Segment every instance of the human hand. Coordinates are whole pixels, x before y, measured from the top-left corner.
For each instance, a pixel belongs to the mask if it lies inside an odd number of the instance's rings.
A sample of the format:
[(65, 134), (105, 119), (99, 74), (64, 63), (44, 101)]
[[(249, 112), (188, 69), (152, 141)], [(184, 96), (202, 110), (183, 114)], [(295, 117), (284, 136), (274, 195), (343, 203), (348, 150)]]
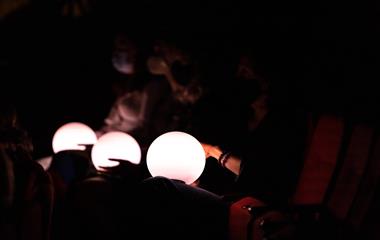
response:
[(219, 147), (204, 143), (201, 143), (202, 146), (205, 152), (206, 158), (206, 159), (210, 157), (212, 157), (218, 159), (221, 153), (221, 151)]
[(138, 164), (134, 164), (127, 160), (121, 159), (109, 159), (109, 161), (118, 163), (116, 164), (118, 165), (110, 166), (99, 166), (102, 172), (116, 176), (124, 177), (128, 177), (131, 179), (138, 179), (140, 176), (140, 167)]
[(210, 154), (211, 148), (214, 146), (205, 143), (201, 143), (201, 144), (203, 148), (205, 153), (206, 159), (211, 156)]

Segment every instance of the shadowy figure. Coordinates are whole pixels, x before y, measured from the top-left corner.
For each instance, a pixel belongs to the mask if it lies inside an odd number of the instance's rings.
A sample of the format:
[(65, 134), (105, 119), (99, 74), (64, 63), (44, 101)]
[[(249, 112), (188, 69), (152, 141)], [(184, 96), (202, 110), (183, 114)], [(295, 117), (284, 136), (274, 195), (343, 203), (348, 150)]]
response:
[(15, 108), (7, 104), (1, 103), (0, 110), (0, 165), (5, 166), (1, 169), (1, 221), (0, 225), (1, 236), (7, 239), (50, 239), (50, 233), (51, 219), (53, 200), (53, 186), (49, 175), (45, 172), (41, 166), (32, 159), (32, 143), (26, 132), (19, 127), (17, 115)]
[(75, 150), (66, 150), (55, 153), (52, 157), (51, 165), (47, 171), (51, 176), (55, 191), (54, 192), (54, 209), (52, 229), (52, 235), (54, 239), (65, 239), (65, 235), (63, 233), (67, 230), (66, 226), (67, 196), (72, 187), (86, 178), (94, 171), (89, 153), (89, 150), (85, 151)]
[(135, 203), (137, 183), (141, 180), (141, 167), (124, 160), (113, 159), (110, 161), (118, 161), (120, 165), (113, 167), (102, 167), (102, 170), (73, 185), (68, 192), (66, 213), (65, 228), (62, 234), (62, 239), (69, 237), (72, 239), (123, 239), (128, 236), (139, 237), (134, 233), (139, 226), (135, 224), (136, 220), (135, 211), (137, 210)]
[(247, 52), (241, 55), (237, 67), (235, 85), (230, 87), (229, 95), (232, 103), (226, 107), (236, 110), (228, 114), (220, 114), (224, 117), (216, 119), (223, 121), (222, 138), (219, 142), (211, 144), (203, 144), (206, 156), (217, 159), (220, 166), (230, 171), (237, 177), (231, 189), (225, 189), (223, 193), (242, 196), (252, 196), (262, 201), (277, 204), (286, 204), (294, 190), (303, 160), (304, 146), (306, 142), (306, 115), (298, 106), (284, 98), (279, 99), (276, 79), (272, 78), (271, 74), (266, 71), (264, 67)]

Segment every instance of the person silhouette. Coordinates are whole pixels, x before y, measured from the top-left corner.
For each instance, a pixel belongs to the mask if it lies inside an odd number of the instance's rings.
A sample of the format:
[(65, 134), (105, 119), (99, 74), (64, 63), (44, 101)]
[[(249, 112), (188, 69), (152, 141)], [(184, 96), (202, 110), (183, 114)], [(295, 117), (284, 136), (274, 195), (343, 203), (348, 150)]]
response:
[(288, 103), (285, 98), (280, 99), (276, 98), (276, 82), (254, 58), (249, 53), (245, 53), (239, 57), (236, 73), (236, 86), (229, 89), (238, 92), (239, 96), (232, 92), (233, 100), (231, 104), (241, 111), (230, 117), (224, 126), (230, 126), (223, 129), (222, 140), (216, 144), (202, 143), (207, 156), (218, 160), (219, 165), (231, 172), (237, 177), (231, 189), (227, 189), (224, 193), (239, 196), (252, 196), (264, 202), (275, 204), (287, 204), (289, 198), (295, 189), (299, 172), (302, 166), (307, 134), (307, 120), (305, 112), (292, 103)]

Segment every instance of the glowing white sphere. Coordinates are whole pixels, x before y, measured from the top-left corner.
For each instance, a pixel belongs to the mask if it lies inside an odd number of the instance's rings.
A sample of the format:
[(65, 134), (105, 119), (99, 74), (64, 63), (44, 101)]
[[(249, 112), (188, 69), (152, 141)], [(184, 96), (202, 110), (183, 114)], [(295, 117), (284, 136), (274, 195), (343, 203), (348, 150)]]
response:
[(109, 132), (103, 135), (98, 139), (97, 143), (93, 146), (91, 154), (93, 164), (97, 170), (102, 170), (102, 167), (113, 167), (119, 165), (119, 162), (110, 160), (111, 159), (115, 159), (128, 161), (134, 164), (139, 164), (141, 159), (141, 149), (139, 145), (135, 139), (131, 136), (123, 132), (113, 131), (115, 132)]
[(187, 133), (175, 131), (173, 132), (169, 132), (162, 135), (155, 139), (150, 146), (147, 153), (147, 167), (152, 176), (160, 176), (183, 181), (187, 184), (191, 184), (199, 178), (203, 171), (205, 166), (205, 153), (203, 147), (197, 139)]
[(86, 147), (83, 145), (92, 145), (96, 143), (97, 139), (95, 132), (91, 128), (86, 125), (82, 123), (75, 122), (65, 124), (58, 129), (55, 133), (53, 137), (52, 145), (54, 153), (56, 153), (65, 150), (85, 150)]

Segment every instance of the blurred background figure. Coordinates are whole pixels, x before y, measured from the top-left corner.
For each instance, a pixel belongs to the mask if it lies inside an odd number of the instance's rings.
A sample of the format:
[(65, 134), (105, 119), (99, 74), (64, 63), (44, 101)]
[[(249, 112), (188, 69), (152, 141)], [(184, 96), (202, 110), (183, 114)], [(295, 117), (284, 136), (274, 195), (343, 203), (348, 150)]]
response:
[(103, 127), (97, 131), (98, 137), (107, 132), (112, 131), (121, 131), (131, 133), (136, 136), (142, 135), (143, 128), (145, 121), (145, 110), (148, 96), (143, 90), (146, 83), (149, 79), (149, 76), (145, 70), (146, 70), (143, 51), (132, 38), (124, 33), (118, 33), (115, 37), (113, 45), (112, 62), (118, 76), (112, 85), (113, 92), (116, 98), (107, 117), (105, 118)]
[(152, 74), (160, 74), (165, 76), (174, 94), (175, 99), (184, 104), (194, 104), (202, 95), (202, 87), (200, 84), (200, 75), (198, 63), (194, 53), (191, 53), (189, 46), (181, 45), (180, 41), (185, 41), (177, 38), (177, 43), (175, 39), (170, 39), (157, 39), (153, 44), (155, 58), (149, 58), (148, 65), (149, 69)]
[(155, 135), (158, 136), (163, 133), (176, 130), (188, 132), (193, 134), (198, 130), (195, 124), (195, 110), (198, 103), (203, 94), (204, 90), (201, 81), (201, 73), (199, 64), (199, 60), (196, 54), (196, 50), (191, 48), (188, 44), (183, 43), (187, 41), (179, 37), (169, 36), (159, 36), (153, 43), (153, 55), (149, 58), (147, 63), (150, 73), (157, 76), (157, 78), (161, 78), (162, 91), (167, 93), (155, 111), (154, 118), (156, 119), (153, 124)]
[(114, 68), (118, 71), (120, 78), (114, 85), (116, 99), (108, 115), (105, 119), (105, 125), (97, 132), (98, 136), (110, 131), (120, 131), (128, 133), (135, 137), (145, 151), (151, 142), (159, 135), (169, 131), (178, 130), (191, 132), (197, 130), (194, 121), (194, 109), (199, 100), (203, 95), (203, 89), (200, 83), (200, 72), (195, 54), (190, 54), (191, 50), (181, 43), (179, 38), (169, 37), (157, 37), (156, 41), (146, 42), (137, 42), (138, 40), (124, 34), (118, 34), (115, 39), (112, 61)]

